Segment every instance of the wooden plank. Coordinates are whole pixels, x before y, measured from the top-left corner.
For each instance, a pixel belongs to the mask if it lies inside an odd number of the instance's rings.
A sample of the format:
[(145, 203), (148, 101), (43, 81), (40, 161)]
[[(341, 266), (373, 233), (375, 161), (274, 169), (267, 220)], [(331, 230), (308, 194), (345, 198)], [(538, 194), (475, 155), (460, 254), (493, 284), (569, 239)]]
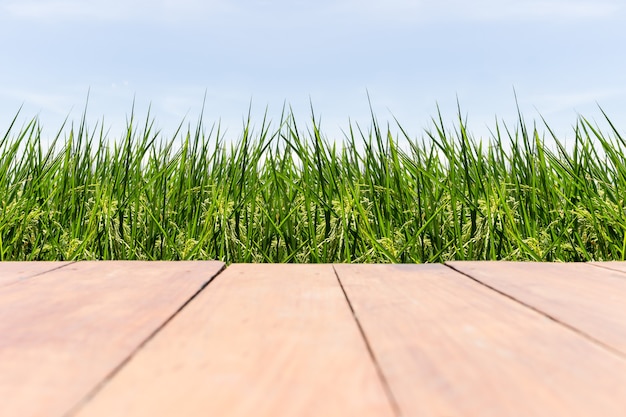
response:
[(222, 268), (223, 264), (218, 262), (78, 262), (36, 278), (0, 288), (0, 407), (0, 416), (43, 416), (52, 417), (65, 415), (93, 390), (196, 293)]
[(393, 411), (331, 265), (236, 264), (229, 267), (135, 356), (77, 415), (82, 416), (257, 416), (392, 416)]
[(442, 265), (337, 265), (336, 270), (375, 357), (403, 416), (623, 416), (626, 408), (626, 361), (569, 329)]
[(55, 262), (39, 261), (37, 262), (0, 262), (0, 286), (8, 285), (25, 279), (30, 278), (48, 271), (60, 268), (71, 263), (69, 262)]
[(601, 267), (618, 271), (626, 273), (626, 262), (622, 261), (602, 261), (600, 262), (589, 262), (589, 264), (594, 266)]
[(539, 310), (554, 318), (607, 345), (626, 354), (626, 274), (582, 263), (489, 262), (450, 262), (452, 267), (497, 290), (502, 292), (523, 303)]

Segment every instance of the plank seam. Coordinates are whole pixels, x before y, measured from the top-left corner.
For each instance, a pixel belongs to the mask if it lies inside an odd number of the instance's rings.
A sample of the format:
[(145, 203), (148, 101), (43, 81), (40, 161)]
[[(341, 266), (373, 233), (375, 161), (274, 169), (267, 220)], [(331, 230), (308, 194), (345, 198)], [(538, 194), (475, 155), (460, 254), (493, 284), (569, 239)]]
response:
[(34, 278), (50, 273), (77, 263), (77, 261), (68, 261), (70, 262), (64, 264), (45, 271), (39, 272), (32, 275), (28, 275), (23, 277), (18, 278), (17, 280), (1, 286), (6, 287), (8, 287), (25, 281)]
[(626, 274), (626, 272), (622, 270), (618, 269), (612, 268), (609, 266), (607, 266), (599, 264), (587, 262), (586, 264), (590, 266), (607, 270), (609, 270), (613, 272), (617, 272), (622, 274)]
[(217, 271), (186, 301), (169, 317), (151, 333), (123, 360), (107, 375), (87, 394), (65, 414), (65, 417), (70, 417), (75, 415), (109, 383), (146, 345), (164, 328), (188, 305), (219, 275), (227, 268), (224, 263), (221, 268)]
[(600, 347), (617, 356), (622, 360), (626, 360), (626, 353), (623, 352), (575, 327), (540, 309), (524, 302), (507, 293), (487, 284), (463, 271), (457, 269), (446, 262), (445, 266), (479, 284), (533, 311), (566, 328)]
[(395, 415), (399, 417), (402, 416), (400, 408), (388, 381), (385, 376), (377, 360), (368, 338), (367, 337), (363, 328), (356, 314), (352, 304), (349, 298), (338, 273), (334, 265), (332, 267), (340, 287), (352, 314), (370, 357), (374, 365), (376, 370)]

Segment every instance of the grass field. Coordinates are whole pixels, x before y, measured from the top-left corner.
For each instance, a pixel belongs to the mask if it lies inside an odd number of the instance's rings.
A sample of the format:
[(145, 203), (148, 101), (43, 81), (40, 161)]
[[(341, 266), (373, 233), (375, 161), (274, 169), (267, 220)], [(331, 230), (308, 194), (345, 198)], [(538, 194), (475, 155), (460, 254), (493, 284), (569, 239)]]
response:
[(607, 116), (605, 133), (582, 117), (576, 122), (576, 139), (566, 145), (542, 123), (545, 139), (534, 129), (527, 128), (521, 114), (517, 126), (495, 126), (491, 138), (473, 138), (460, 118), (450, 129), (440, 115), (433, 119), (433, 128), (417, 138), (409, 137), (400, 125), (381, 128), (373, 115), (370, 127), (349, 126), (344, 137), (335, 143), (326, 139), (315, 120), (304, 120), (305, 128), (287, 111), (280, 121), (249, 120), (236, 138), (228, 138), (216, 127), (206, 128), (200, 123), (166, 138), (152, 128), (150, 120), (137, 124), (132, 118), (121, 136), (112, 136), (100, 128), (90, 129), (83, 124), (61, 128), (55, 140), (47, 144), (36, 119), (21, 128), (14, 122), (0, 139), (0, 260), (149, 259), (216, 259), (231, 262), (437, 262), (453, 259), (564, 260), (568, 261), (626, 259), (626, 142)]

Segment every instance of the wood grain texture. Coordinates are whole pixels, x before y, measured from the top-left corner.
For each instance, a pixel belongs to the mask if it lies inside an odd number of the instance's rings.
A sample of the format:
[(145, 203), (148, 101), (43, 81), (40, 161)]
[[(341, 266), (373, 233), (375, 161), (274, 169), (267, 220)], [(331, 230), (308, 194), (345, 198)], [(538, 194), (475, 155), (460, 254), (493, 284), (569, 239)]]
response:
[(404, 416), (623, 416), (626, 408), (626, 361), (569, 329), (442, 265), (337, 265), (336, 270), (378, 363)]
[(70, 264), (72, 262), (56, 262), (41, 261), (37, 262), (0, 262), (0, 287), (6, 285), (12, 284), (19, 281), (30, 278), (51, 270), (57, 269)]
[(610, 346), (626, 355), (626, 274), (582, 263), (491, 262), (450, 262), (451, 266), (481, 282), (551, 316), (557, 320), (577, 329), (590, 337)]
[(197, 297), (132, 359), (77, 415), (82, 417), (105, 416), (218, 416), (222, 417), (241, 416), (324, 416), (392, 416), (392, 409), (331, 265), (288, 265), (272, 264), (246, 265), (236, 264), (229, 267)]
[(223, 264), (218, 262), (79, 262), (37, 277), (0, 288), (0, 416), (34, 416), (56, 417), (65, 415), (124, 361), (222, 268)]

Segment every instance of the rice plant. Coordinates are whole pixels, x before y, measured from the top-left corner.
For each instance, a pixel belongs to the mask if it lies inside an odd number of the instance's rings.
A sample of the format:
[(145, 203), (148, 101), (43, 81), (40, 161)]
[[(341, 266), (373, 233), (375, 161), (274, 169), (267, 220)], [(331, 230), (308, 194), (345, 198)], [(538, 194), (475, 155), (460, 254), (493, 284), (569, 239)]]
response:
[(581, 117), (576, 123), (574, 144), (567, 147), (544, 122), (545, 139), (536, 127), (529, 128), (520, 114), (517, 126), (496, 125), (490, 138), (473, 138), (460, 116), (452, 129), (447, 128), (440, 113), (433, 119), (432, 128), (417, 138), (410, 137), (400, 125), (382, 127), (372, 113), (370, 126), (349, 125), (344, 138), (327, 139), (315, 117), (302, 124), (287, 110), (277, 122), (264, 118), (255, 126), (249, 116), (238, 137), (226, 137), (218, 125), (181, 126), (171, 138), (154, 130), (150, 116), (139, 124), (131, 113), (125, 132), (114, 138), (100, 126), (90, 129), (83, 120), (76, 126), (63, 126), (50, 144), (45, 142), (37, 118), (18, 129), (15, 118), (0, 140), (0, 260), (148, 259), (152, 260), (217, 259), (229, 262), (439, 262), (452, 259), (565, 261), (624, 260), (626, 256), (626, 160), (626, 142), (607, 115), (608, 133)]

